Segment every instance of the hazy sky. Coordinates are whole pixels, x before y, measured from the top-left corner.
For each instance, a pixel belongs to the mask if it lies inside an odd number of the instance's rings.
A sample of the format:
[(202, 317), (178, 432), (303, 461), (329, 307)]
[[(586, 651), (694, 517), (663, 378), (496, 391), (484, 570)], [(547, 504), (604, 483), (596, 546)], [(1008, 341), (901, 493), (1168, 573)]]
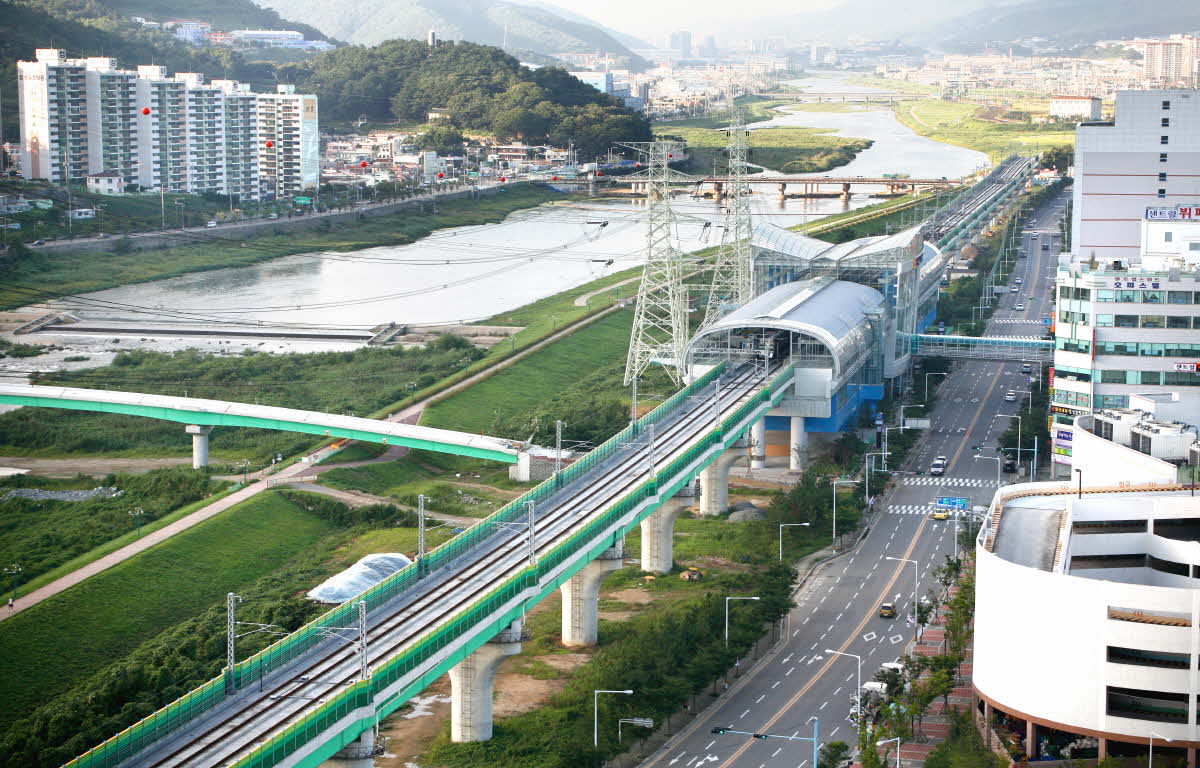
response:
[(715, 34), (721, 37), (722, 18), (732, 10), (741, 21), (756, 16), (766, 16), (821, 9), (837, 4), (836, 0), (740, 0), (733, 5), (726, 0), (610, 0), (541, 0), (547, 4), (562, 7), (593, 19), (608, 26), (654, 43), (672, 30), (687, 29), (696, 34)]

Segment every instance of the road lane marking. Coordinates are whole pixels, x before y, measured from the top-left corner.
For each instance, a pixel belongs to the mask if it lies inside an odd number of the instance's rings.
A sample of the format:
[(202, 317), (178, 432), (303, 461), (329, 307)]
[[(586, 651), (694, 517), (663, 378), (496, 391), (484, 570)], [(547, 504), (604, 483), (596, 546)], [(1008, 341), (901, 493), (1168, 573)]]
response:
[(744, 718), (749, 712), (750, 711), (749, 708), (745, 710), (739, 718), (740, 719)]
[(761, 701), (765, 698), (765, 694), (763, 694), (757, 699), (755, 703), (761, 703)]
[[(812, 687), (832, 666), (838, 657), (832, 654), (825, 663), (793, 697), (783, 704), (767, 722), (759, 728), (759, 732), (769, 732), (772, 727), (794, 707), (797, 702), (807, 694)], [(849, 635), (839, 650), (846, 651), (874, 616), (868, 612), (859, 624)], [(905, 558), (910, 557), (927, 525), (929, 518), (922, 518), (905, 553)], [(905, 564), (899, 562), (891, 577), (881, 590), (881, 596), (890, 591), (899, 579)], [(750, 746), (750, 741), (740, 747), (717, 768), (729, 768)], [(700, 723), (699, 718), (694, 723)]]

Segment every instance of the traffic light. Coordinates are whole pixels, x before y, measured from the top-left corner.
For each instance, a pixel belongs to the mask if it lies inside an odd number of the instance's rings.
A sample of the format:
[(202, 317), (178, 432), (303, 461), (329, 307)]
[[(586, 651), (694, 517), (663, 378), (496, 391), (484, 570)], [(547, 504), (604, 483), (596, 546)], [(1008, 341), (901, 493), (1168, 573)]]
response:
[(754, 735), (753, 733), (753, 738), (758, 739), (766, 739), (768, 738), (768, 734), (760, 733), (755, 733)]
[(715, 735), (720, 735), (725, 734), (728, 729), (727, 728), (713, 727), (710, 732)]

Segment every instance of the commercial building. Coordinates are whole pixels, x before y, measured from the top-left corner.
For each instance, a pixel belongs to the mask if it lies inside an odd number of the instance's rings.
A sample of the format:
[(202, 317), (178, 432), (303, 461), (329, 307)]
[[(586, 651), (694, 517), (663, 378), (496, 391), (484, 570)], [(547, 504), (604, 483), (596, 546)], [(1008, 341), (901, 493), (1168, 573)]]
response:
[(1048, 111), (1049, 117), (1054, 120), (1063, 120), (1076, 119), (1094, 121), (1100, 120), (1102, 116), (1102, 100), (1096, 97), (1080, 96), (1056, 96), (1051, 99)]
[(1052, 417), (1055, 423), (1054, 464), (1080, 466), (1073, 458), (1072, 423), (1077, 416), (1105, 410), (1134, 408), (1138, 398), (1170, 395), (1182, 414), (1190, 414), (1189, 423), (1200, 422), (1200, 300), (1200, 209), (1182, 206), (1174, 208), (1155, 207), (1144, 211), (1146, 218), (1140, 224), (1143, 245), (1132, 259), (1095, 259), (1078, 256), (1058, 269), (1056, 279), (1055, 360), (1049, 376), (1052, 387)]
[(687, 59), (692, 58), (692, 37), (690, 31), (677, 31), (670, 34), (669, 47), (675, 54), (678, 58)]
[(1072, 246), (1076, 255), (1089, 258), (1130, 260), (1140, 249), (1140, 229), (1146, 208), (1157, 206), (1193, 205), (1200, 202), (1200, 91), (1178, 90), (1122, 91), (1117, 94), (1114, 121), (1081, 123), (1076, 132), (1074, 199), (1072, 215)]
[[(118, 69), (115, 60), (107, 58), (69, 59), (58, 49), (38, 49), (34, 62), (18, 62), (21, 135), (20, 167), (23, 177), (80, 183), (90, 175), (121, 179), (104, 185), (122, 191), (130, 184), (145, 190), (165, 189), (189, 194), (220, 193), (251, 200), (260, 198), (260, 175), (269, 176), (271, 188), (301, 189), (316, 184), (317, 151), (316, 96), (296, 95), (290, 86), (282, 86), (279, 94), (253, 94), (247, 85), (223, 79), (208, 84), (200, 73), (168, 73), (162, 66), (138, 66), (135, 71)], [(259, 137), (273, 141), (267, 170), (260, 167), (266, 150)], [(265, 113), (271, 130), (259, 127)]]
[(1019, 736), (1030, 759), (1056, 754), (1067, 744), (1077, 748), (1071, 758), (1145, 756), (1152, 737), (1155, 760), (1194, 766), (1200, 735), (1196, 709), (1200, 690), (1200, 647), (1196, 634), (1200, 625), (1200, 498), (1178, 482), (1176, 466), (1088, 431), (1099, 416), (1079, 416), (1075, 446), (1084, 468), (1072, 481), (1013, 485), (999, 490), (986, 513), (976, 546), (973, 684), (988, 722), (1000, 721)]

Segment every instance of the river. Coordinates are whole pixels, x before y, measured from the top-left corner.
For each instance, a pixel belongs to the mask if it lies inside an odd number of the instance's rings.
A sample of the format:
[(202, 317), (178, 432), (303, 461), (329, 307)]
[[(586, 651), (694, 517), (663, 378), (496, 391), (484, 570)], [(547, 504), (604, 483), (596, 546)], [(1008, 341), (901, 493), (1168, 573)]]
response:
[[(189, 312), (198, 320), (240, 320), (344, 327), (368, 327), (387, 322), (428, 323), (483, 319), (640, 263), (644, 234), (640, 205), (633, 201), (575, 202), (516, 212), (501, 223), (443, 230), (412, 245), (379, 247), (350, 253), (319, 253), (285, 257), (252, 266), (210, 271), (85, 294), (85, 300), (152, 308), (167, 314)], [(840, 176), (876, 176), (882, 173), (905, 173), (913, 176), (959, 178), (987, 161), (983, 154), (922, 138), (898, 122), (887, 107), (848, 112), (792, 112), (752, 127), (803, 126), (834, 129), (844, 135), (870, 139), (875, 143), (852, 162), (829, 173)], [(876, 202), (862, 195), (845, 202), (835, 199), (778, 200), (774, 186), (765, 186), (754, 195), (753, 210), (757, 218), (785, 226)], [(673, 204), (679, 216), (676, 234), (679, 247), (687, 252), (717, 243), (720, 230), (703, 222), (720, 223), (721, 211), (717, 202), (680, 198)], [(792, 82), (824, 92), (867, 89), (847, 85), (837, 76), (819, 76)], [(82, 309), (84, 316), (131, 317), (129, 311)]]

